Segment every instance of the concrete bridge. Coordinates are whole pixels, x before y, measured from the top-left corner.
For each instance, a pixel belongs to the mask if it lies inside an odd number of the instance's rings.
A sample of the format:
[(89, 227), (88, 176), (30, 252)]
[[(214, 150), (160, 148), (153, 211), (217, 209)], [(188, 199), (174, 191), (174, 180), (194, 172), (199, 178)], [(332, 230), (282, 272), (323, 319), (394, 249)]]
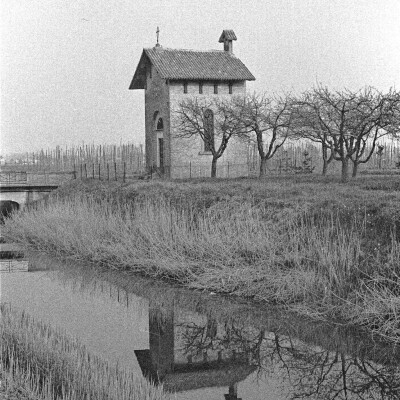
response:
[(22, 186), (12, 185), (8, 185), (0, 184), (0, 201), (11, 201), (19, 204), (19, 209), (23, 209), (28, 203), (39, 200), (43, 198), (58, 187), (58, 185), (26, 185)]
[(5, 172), (1, 170), (0, 175), (0, 200), (2, 204), (10, 201), (14, 203), (14, 208), (23, 209), (27, 204), (41, 199), (48, 195), (53, 190), (54, 190), (63, 183), (76, 177), (75, 172), (38, 173), (19, 171), (18, 172), (10, 171)]

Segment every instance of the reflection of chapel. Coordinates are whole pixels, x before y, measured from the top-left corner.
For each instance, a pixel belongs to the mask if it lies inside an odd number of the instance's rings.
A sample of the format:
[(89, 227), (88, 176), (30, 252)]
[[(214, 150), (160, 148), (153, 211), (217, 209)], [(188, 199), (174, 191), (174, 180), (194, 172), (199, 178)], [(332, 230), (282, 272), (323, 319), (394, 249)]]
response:
[[(237, 38), (233, 30), (224, 30), (219, 38), (219, 42), (223, 43), (223, 50), (200, 51), (188, 50), (179, 50), (164, 48), (157, 43), (155, 47), (144, 49), (129, 89), (145, 89), (145, 99), (146, 165), (148, 169), (157, 169), (168, 177), (174, 178), (189, 177), (189, 164), (191, 169), (190, 176), (196, 176), (197, 167), (206, 166), (211, 166), (211, 154), (200, 137), (185, 139), (175, 137), (174, 133), (178, 128), (174, 126), (173, 110), (188, 96), (194, 96), (202, 98), (227, 97), (234, 95), (244, 95), (246, 88), (246, 80), (256, 80), (247, 68), (233, 53), (232, 41)], [(224, 155), (218, 160), (218, 169), (223, 170), (224, 164), (239, 162), (246, 163), (247, 145), (232, 139)], [(210, 109), (206, 119), (214, 117)]]

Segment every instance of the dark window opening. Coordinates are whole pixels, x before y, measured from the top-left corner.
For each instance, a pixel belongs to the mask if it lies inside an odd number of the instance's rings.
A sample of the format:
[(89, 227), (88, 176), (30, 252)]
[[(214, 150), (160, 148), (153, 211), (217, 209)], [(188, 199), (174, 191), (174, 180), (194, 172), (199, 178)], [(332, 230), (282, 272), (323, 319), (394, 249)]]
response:
[(159, 154), (159, 166), (161, 170), (161, 172), (164, 172), (164, 151), (163, 138), (159, 138), (158, 140)]
[(187, 82), (184, 82), (183, 87), (185, 95), (186, 94), (188, 93), (188, 86)]
[(218, 94), (218, 83), (214, 83), (214, 94)]
[(157, 122), (157, 124), (156, 129), (159, 130), (163, 130), (163, 119), (161, 118), (159, 118)]
[(203, 94), (203, 84), (201, 81), (199, 84), (199, 94)]
[(149, 71), (149, 76), (151, 80), (152, 78), (152, 67), (150, 64)]
[(204, 152), (211, 152), (214, 146), (214, 114), (212, 110), (207, 108), (204, 112)]
[(233, 83), (230, 82), (229, 85), (229, 94), (232, 94), (233, 92)]

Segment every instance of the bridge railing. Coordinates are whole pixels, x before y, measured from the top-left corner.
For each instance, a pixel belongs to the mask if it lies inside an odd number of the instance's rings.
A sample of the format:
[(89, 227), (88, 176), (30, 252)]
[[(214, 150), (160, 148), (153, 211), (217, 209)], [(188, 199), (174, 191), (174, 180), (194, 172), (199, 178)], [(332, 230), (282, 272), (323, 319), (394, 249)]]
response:
[(0, 183), (5, 184), (26, 184), (28, 179), (27, 174), (28, 176), (27, 172), (19, 172), (7, 171), (3, 171), (1, 172), (0, 173)]
[(4, 186), (5, 185), (55, 185), (57, 186), (65, 182), (76, 178), (76, 171), (54, 172), (46, 172), (48, 171), (40, 172), (12, 171), (0, 171), (0, 184)]

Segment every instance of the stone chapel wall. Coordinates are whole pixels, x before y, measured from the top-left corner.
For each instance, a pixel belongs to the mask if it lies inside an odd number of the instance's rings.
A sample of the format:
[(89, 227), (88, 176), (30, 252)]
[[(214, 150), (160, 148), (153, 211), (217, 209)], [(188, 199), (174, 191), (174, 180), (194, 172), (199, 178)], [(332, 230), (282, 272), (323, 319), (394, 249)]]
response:
[[(245, 95), (246, 86), (245, 81), (233, 82), (232, 94), (229, 94), (229, 87), (228, 82), (218, 83), (218, 94), (214, 94), (214, 82), (203, 82), (203, 94), (199, 94), (199, 82), (188, 82), (186, 95), (183, 90), (183, 82), (171, 82), (169, 86), (171, 117), (171, 134), (170, 138), (171, 160), (171, 178), (183, 178), (203, 176), (210, 176), (212, 155), (208, 153), (204, 152), (204, 144), (200, 137), (184, 138), (180, 138), (176, 137), (178, 126), (174, 112), (179, 106), (180, 102), (190, 97), (205, 98), (211, 98), (216, 97), (228, 99), (236, 95)], [(218, 159), (217, 166), (217, 176), (224, 177), (229, 175), (229, 177), (242, 176), (247, 173), (247, 144), (235, 138), (231, 138), (223, 155)], [(216, 138), (217, 145), (220, 139)]]
[(170, 160), (169, 153), (170, 139), (169, 135), (170, 129), (169, 94), (169, 88), (164, 79), (162, 79), (154, 67), (151, 67), (152, 71), (150, 77), (150, 66), (147, 73), (145, 96), (145, 128), (146, 136), (145, 140), (146, 144), (146, 163), (147, 167), (159, 167), (157, 162), (158, 150), (157, 134), (161, 133), (156, 131), (156, 120), (159, 116), (163, 119), (164, 161), (164, 168), (166, 173), (169, 174)]

